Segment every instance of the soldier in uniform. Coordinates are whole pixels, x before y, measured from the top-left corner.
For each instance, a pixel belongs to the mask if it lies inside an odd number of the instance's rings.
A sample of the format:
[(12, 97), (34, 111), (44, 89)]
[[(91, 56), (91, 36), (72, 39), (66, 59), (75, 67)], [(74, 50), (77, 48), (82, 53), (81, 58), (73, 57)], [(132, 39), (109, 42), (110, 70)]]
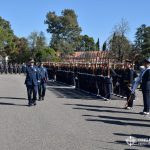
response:
[(125, 68), (123, 76), (123, 85), (125, 93), (127, 97), (127, 103), (125, 107), (125, 109), (132, 109), (133, 105), (133, 102), (134, 96), (131, 97), (131, 93), (130, 84), (131, 86), (134, 80), (137, 76), (137, 74), (134, 69), (133, 69), (131, 65), (131, 61), (130, 60), (126, 60)]
[(4, 66), (5, 74), (8, 74), (8, 65), (7, 62)]
[(22, 66), (22, 73), (26, 74), (24, 73), (26, 73), (26, 69), (27, 67), (25, 63), (23, 63)]
[(17, 71), (20, 75), (22, 71), (22, 65), (20, 64), (19, 63), (17, 67)]
[(0, 71), (2, 75), (4, 71), (4, 66), (1, 62), (0, 67)]
[[(39, 77), (38, 72), (35, 66), (34, 65), (34, 60), (30, 60), (29, 65), (26, 70), (26, 76), (25, 83), (27, 88), (28, 100), (28, 105), (29, 107), (33, 105), (36, 105), (36, 98), (38, 87)], [(32, 95), (33, 93), (33, 97)]]
[(13, 72), (13, 66), (11, 62), (9, 65), (9, 73), (12, 74)]
[(135, 81), (132, 87), (131, 92), (132, 90), (131, 94), (132, 94), (136, 91), (135, 90), (142, 81), (142, 86), (141, 84), (143, 96), (144, 108), (142, 114), (147, 115), (149, 114), (150, 108), (150, 58), (149, 58), (144, 60), (145, 64), (145, 69), (142, 69), (140, 74), (136, 80)]
[(39, 100), (44, 100), (46, 89), (46, 84), (48, 80), (48, 76), (47, 69), (44, 67), (42, 62), (41, 62), (38, 68), (39, 77), (40, 83), (39, 81), (38, 88)]
[(17, 66), (16, 62), (13, 66), (13, 71), (16, 75), (17, 73)]
[(142, 76), (142, 91), (143, 95), (144, 107), (143, 114), (148, 115), (150, 110), (150, 58), (146, 59), (145, 60), (145, 68), (147, 68), (143, 71)]

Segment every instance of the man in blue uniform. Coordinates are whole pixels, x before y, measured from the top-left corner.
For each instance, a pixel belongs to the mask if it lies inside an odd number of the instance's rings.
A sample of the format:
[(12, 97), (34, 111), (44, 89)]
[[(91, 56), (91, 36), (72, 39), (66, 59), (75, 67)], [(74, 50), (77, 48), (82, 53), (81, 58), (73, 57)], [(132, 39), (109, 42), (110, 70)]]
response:
[(150, 110), (150, 57), (147, 59), (145, 59), (145, 68), (147, 68), (143, 71), (142, 78), (142, 91), (143, 95), (144, 107), (143, 114), (148, 115)]
[(39, 100), (44, 100), (46, 89), (46, 84), (48, 80), (48, 76), (47, 69), (44, 67), (42, 62), (41, 62), (38, 69), (39, 77), (40, 83), (39, 81), (38, 88)]
[[(28, 106), (36, 105), (36, 98), (38, 86), (38, 80), (39, 78), (38, 71), (34, 65), (34, 60), (31, 60), (29, 63), (29, 65), (26, 69), (26, 76), (25, 83), (27, 88), (28, 100)], [(32, 95), (33, 93), (33, 97)]]

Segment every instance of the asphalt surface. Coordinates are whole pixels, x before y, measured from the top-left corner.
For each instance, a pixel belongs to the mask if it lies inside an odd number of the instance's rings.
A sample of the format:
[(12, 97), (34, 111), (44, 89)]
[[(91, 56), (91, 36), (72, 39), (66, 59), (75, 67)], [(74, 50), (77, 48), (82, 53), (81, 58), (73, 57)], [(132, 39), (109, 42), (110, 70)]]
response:
[[(57, 83), (49, 82), (45, 99), (44, 101), (38, 101), (37, 106), (29, 107), (27, 105), (27, 95), (24, 83), (25, 75), (0, 75), (0, 150), (104, 150), (126, 150), (130, 149), (135, 150), (144, 150), (150, 148), (150, 118), (139, 114), (143, 108), (142, 96), (141, 92), (137, 92), (137, 96), (133, 110), (124, 110), (123, 107), (126, 101), (122, 99), (115, 97), (110, 101), (105, 101), (89, 94), (76, 90), (72, 87), (71, 87)], [(134, 146), (129, 146), (126, 142), (127, 138), (130, 144), (134, 143)], [(141, 143), (141, 139), (148, 140)]]

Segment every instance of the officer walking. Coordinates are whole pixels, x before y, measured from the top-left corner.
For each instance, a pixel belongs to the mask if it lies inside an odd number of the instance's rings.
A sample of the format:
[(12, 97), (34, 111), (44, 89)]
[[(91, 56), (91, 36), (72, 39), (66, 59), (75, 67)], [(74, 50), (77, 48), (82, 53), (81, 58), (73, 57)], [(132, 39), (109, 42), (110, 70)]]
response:
[[(36, 98), (38, 86), (38, 80), (39, 78), (38, 71), (34, 65), (34, 60), (30, 60), (29, 65), (26, 70), (26, 76), (25, 83), (27, 88), (28, 100), (28, 105), (29, 107), (33, 105), (36, 105)], [(33, 97), (32, 95), (33, 93)]]
[(38, 84), (38, 90), (39, 100), (44, 100), (46, 89), (46, 84), (48, 80), (48, 76), (47, 69), (44, 67), (42, 62), (41, 62), (38, 69), (39, 77), (40, 82)]

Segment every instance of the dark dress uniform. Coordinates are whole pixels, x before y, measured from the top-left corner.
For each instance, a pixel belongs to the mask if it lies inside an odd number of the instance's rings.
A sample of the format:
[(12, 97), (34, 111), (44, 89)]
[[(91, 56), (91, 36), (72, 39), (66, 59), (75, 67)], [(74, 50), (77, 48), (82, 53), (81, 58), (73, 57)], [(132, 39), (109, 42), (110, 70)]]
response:
[(12, 74), (13, 72), (13, 65), (11, 63), (9, 66), (9, 73)]
[[(142, 79), (142, 88), (143, 98), (144, 104), (144, 108), (143, 112), (149, 113), (150, 109), (150, 68), (149, 66), (143, 74)], [(150, 64), (150, 60), (149, 58), (149, 62)]]
[[(28, 68), (27, 66), (26, 73), (26, 77), (25, 82), (27, 89), (28, 98), (28, 102), (29, 106), (33, 105), (31, 104), (36, 105), (36, 98), (38, 86), (38, 82), (39, 78), (38, 72), (35, 66), (29, 66)], [(33, 93), (33, 98), (32, 96)]]
[(48, 79), (48, 75), (47, 70), (45, 67), (40, 66), (38, 69), (39, 76), (39, 80), (40, 82), (38, 84), (38, 88), (39, 100), (42, 100), (40, 99), (44, 100), (46, 89), (46, 84)]
[(125, 93), (127, 97), (127, 107), (125, 108), (129, 107), (132, 108), (133, 106), (133, 101), (134, 97), (135, 96), (131, 95), (131, 91), (130, 86), (133, 82), (136, 77), (137, 77), (137, 73), (135, 72), (136, 71), (130, 68), (126, 68), (128, 69), (125, 69), (123, 78), (124, 80), (123, 81), (124, 85), (123, 83)]
[(120, 77), (115, 71), (114, 69), (110, 68), (109, 67), (110, 71), (110, 76), (108, 76), (109, 72), (108, 74), (108, 68), (106, 68), (105, 71), (105, 75), (106, 75), (104, 79), (105, 87), (105, 91), (106, 95), (105, 93), (105, 99), (106, 97), (108, 101), (109, 100), (111, 99), (111, 94), (113, 90), (112, 91), (113, 87), (113, 78), (116, 77)]
[(22, 66), (22, 73), (26, 74), (24, 73), (26, 73), (26, 68), (27, 68), (26, 64), (23, 63)]
[(14, 64), (13, 67), (13, 71), (16, 75), (17, 73), (17, 64)]
[(17, 69), (17, 71), (20, 75), (22, 71), (22, 67), (21, 64), (18, 64)]

